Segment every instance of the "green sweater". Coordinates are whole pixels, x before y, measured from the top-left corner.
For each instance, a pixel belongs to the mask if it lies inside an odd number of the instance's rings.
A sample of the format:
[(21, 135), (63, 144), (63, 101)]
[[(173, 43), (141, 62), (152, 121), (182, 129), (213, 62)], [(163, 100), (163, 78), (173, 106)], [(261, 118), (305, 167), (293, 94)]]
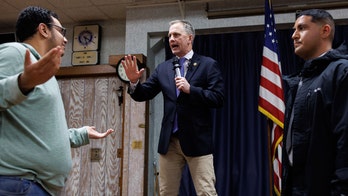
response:
[(53, 77), (43, 84), (37, 86), (26, 96), (22, 94), (18, 86), (18, 76), (23, 71), (25, 52), (27, 46), (30, 50), (32, 63), (36, 62), (41, 56), (29, 45), (25, 45), (18, 43), (9, 43), (0, 45), (0, 150), (0, 175), (20, 176), (28, 179), (37, 180), (51, 195), (58, 195), (68, 177), (70, 171), (72, 166), (71, 151), (70, 147), (77, 147), (89, 143), (87, 129), (84, 127), (77, 129), (68, 129), (65, 114), (64, 108), (57, 80)]

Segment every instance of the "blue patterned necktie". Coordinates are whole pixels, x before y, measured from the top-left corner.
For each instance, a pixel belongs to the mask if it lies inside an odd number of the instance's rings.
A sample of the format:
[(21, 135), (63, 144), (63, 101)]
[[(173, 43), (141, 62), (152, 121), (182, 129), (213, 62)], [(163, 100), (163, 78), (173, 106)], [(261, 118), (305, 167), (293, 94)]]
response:
[[(186, 60), (186, 59), (187, 58), (183, 57), (179, 59), (179, 63), (180, 67), (181, 76), (184, 77), (184, 73), (185, 67), (184, 69), (184, 64)], [(175, 115), (173, 129), (173, 133), (175, 133), (178, 129), (177, 114), (177, 112)], [(176, 90), (177, 94), (178, 97), (180, 93), (180, 92), (177, 88)]]
[[(186, 59), (187, 58), (183, 57), (179, 59), (179, 63), (180, 67), (181, 76), (184, 77), (184, 71), (185, 69), (184, 64), (186, 60)], [(178, 97), (180, 93), (180, 92), (177, 88), (176, 91)]]
[(184, 64), (186, 60), (185, 56), (184, 58), (183, 56), (181, 59), (180, 57), (179, 64), (181, 67), (180, 68), (181, 72), (181, 76), (184, 77), (184, 71), (185, 69)]

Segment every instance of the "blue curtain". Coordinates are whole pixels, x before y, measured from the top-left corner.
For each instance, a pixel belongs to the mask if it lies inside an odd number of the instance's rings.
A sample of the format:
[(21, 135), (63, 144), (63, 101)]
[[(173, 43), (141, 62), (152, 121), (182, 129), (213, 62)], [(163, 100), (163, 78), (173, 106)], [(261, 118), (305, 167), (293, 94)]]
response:
[[(223, 34), (203, 35), (197, 35), (194, 42), (193, 49), (196, 53), (214, 58), (218, 61), (221, 67), (225, 83), (225, 100), (224, 107), (213, 111), (215, 149), (214, 158), (216, 177), (216, 188), (219, 195), (226, 196), (268, 196), (273, 194), (271, 183), (272, 178), (271, 174), (269, 150), (270, 139), (267, 127), (267, 119), (258, 110), (258, 97), (260, 72), (262, 57), (264, 31), (256, 31), (254, 32), (244, 32)], [(298, 57), (294, 55), (293, 42), (291, 38), (293, 30), (289, 29), (285, 30), (278, 30), (278, 37), (283, 76), (300, 70), (303, 63)], [(194, 187), (188, 169), (185, 168), (181, 184), (180, 191), (180, 196), (191, 196), (195, 195)], [(337, 27), (334, 47), (337, 47), (348, 34), (348, 27)], [(173, 57), (166, 38), (166, 59)]]

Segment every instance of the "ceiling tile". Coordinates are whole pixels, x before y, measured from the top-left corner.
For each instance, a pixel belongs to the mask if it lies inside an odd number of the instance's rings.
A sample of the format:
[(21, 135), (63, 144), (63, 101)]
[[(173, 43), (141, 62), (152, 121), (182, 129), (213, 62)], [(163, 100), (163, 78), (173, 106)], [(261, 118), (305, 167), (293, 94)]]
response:
[(3, 1), (0, 7), (0, 13), (3, 13), (1, 14), (6, 15), (8, 13), (16, 13), (18, 14), (19, 9), (15, 8), (15, 6), (11, 5), (5, 1), (4, 3)]
[[(171, 4), (178, 3), (178, 0), (0, 0), (1, 5), (0, 8), (0, 32), (5, 29), (11, 24), (15, 25), (16, 20), (20, 11), (30, 5), (37, 5), (51, 10), (59, 14), (60, 20), (63, 24), (70, 23), (81, 23), (87, 21), (99, 21), (117, 19), (126, 19), (126, 9), (130, 6), (152, 6), (154, 7), (165, 4), (167, 5)], [(214, 12), (234, 10), (249, 10), (253, 8), (263, 9), (264, 2), (260, 0), (182, 0), (180, 1), (188, 4), (201, 2), (202, 3), (207, 3), (208, 12), (212, 11)], [(273, 5), (276, 9), (279, 6), (299, 5), (304, 3), (314, 5), (316, 3), (326, 4), (334, 3), (342, 5), (344, 6), (348, 4), (346, 0), (310, 0), (306, 1), (300, 0), (274, 0)]]
[(109, 5), (107, 6), (98, 6), (101, 12), (102, 11), (107, 16), (111, 19), (121, 19), (125, 18), (126, 12), (126, 6), (124, 5)]
[(84, 7), (93, 6), (93, 4), (88, 0), (48, 0), (49, 2), (57, 8), (69, 8)]
[(91, 2), (95, 5), (112, 5), (125, 4), (129, 4), (133, 2), (135, 0), (90, 0), (90, 2)]
[(79, 22), (94, 21), (108, 20), (108, 19), (107, 15), (103, 13), (103, 12), (96, 8), (97, 9), (92, 9), (88, 7), (79, 7), (81, 8), (66, 9), (65, 11), (66, 15), (73, 19), (75, 22)]
[(23, 9), (29, 6), (38, 6), (43, 7), (47, 9), (51, 9), (53, 8), (52, 4), (51, 4), (46, 0), (25, 0), (27, 1), (19, 0), (6, 0), (6, 2), (15, 8), (16, 8), (18, 13)]

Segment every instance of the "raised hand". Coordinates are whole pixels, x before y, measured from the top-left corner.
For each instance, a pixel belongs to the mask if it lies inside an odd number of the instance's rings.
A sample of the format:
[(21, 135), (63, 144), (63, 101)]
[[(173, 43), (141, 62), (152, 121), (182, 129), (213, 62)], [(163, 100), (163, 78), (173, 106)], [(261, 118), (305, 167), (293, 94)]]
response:
[(61, 56), (63, 55), (64, 51), (64, 49), (60, 46), (56, 46), (58, 47), (53, 48), (40, 59), (36, 62), (32, 64), (30, 57), (30, 53), (28, 49), (27, 50), (25, 55), (24, 70), (19, 77), (19, 87), (24, 94), (28, 93), (31, 90), (37, 85), (42, 84), (49, 80), (50, 78), (56, 74), (59, 69), (61, 62)]
[(130, 81), (130, 82), (135, 83), (140, 79), (142, 75), (145, 70), (144, 68), (143, 68), (139, 70), (138, 69), (137, 63), (136, 56), (126, 55), (123, 61), (121, 62), (125, 70), (125, 72), (127, 76)]

